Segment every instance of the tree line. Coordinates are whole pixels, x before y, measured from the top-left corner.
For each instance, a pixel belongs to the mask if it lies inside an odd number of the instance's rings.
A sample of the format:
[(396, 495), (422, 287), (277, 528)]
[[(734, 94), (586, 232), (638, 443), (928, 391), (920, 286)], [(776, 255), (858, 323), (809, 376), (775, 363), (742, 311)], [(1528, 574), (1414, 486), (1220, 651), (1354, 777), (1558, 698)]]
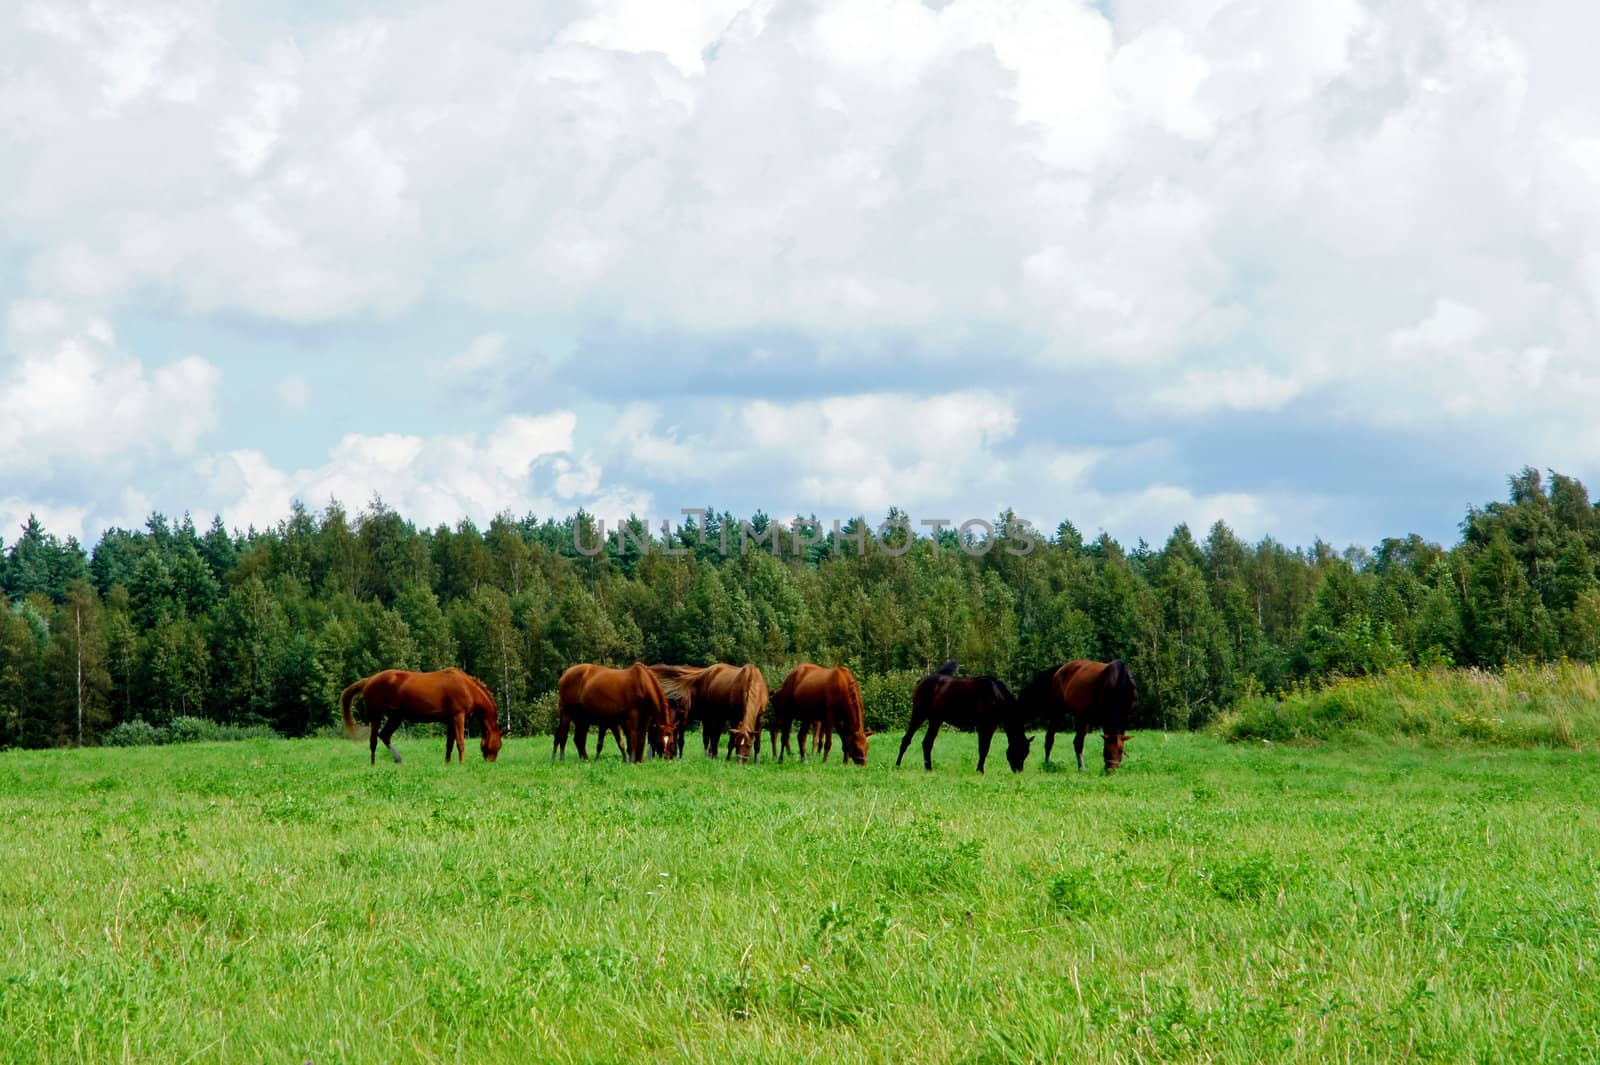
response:
[[(750, 551), (720, 549), (742, 519), (710, 508), (671, 531), (672, 551), (642, 550), (644, 522), (632, 518), (606, 552), (594, 553), (599, 523), (585, 512), (560, 519), (499, 515), (482, 530), (469, 521), (421, 529), (376, 498), (354, 517), (334, 500), (318, 513), (298, 504), (272, 529), (240, 531), (152, 514), (142, 530), (109, 529), (91, 551), (29, 519), (0, 564), (0, 747), (73, 744), (90, 743), (119, 722), (196, 718), (302, 736), (333, 723), (340, 689), (381, 668), (433, 669), (456, 664), (488, 682), (516, 731), (572, 662), (752, 662), (776, 671), (802, 660), (848, 665), (864, 679), (926, 672), (955, 657), (965, 673), (992, 673), (1016, 685), (1043, 666), (1079, 657), (1128, 660), (1141, 687), (1143, 727), (1196, 728), (1242, 693), (1276, 691), (1400, 666), (1496, 666), (1529, 659), (1600, 658), (1600, 514), (1579, 479), (1527, 468), (1509, 478), (1508, 500), (1467, 509), (1458, 543), (1448, 548), (1415, 535), (1385, 539), (1374, 548), (1289, 547), (1269, 537), (1250, 545), (1220, 521), (1198, 539), (1181, 524), (1161, 547), (1084, 538), (1066, 521), (1024, 554), (974, 542), (952, 528), (915, 536), (890, 513), (885, 551), (861, 518), (793, 550), (787, 524)], [(768, 533), (773, 520), (761, 513), (745, 520), (756, 534)], [(1016, 522), (1009, 511), (992, 523), (1001, 530)]]

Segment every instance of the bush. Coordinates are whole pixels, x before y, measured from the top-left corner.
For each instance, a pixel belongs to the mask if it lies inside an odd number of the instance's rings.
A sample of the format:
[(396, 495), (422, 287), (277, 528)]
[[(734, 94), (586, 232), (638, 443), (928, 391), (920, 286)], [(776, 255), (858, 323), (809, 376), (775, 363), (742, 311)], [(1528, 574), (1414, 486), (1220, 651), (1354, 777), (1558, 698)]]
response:
[(102, 745), (123, 747), (130, 746), (161, 745), (175, 743), (233, 741), (278, 738), (278, 733), (265, 726), (246, 726), (230, 725), (190, 716), (181, 716), (174, 719), (165, 727), (157, 727), (141, 719), (134, 719), (120, 723), (102, 735)]
[(912, 671), (895, 671), (881, 674), (857, 675), (861, 691), (866, 727), (873, 732), (903, 732), (910, 722), (914, 689), (917, 682), (924, 674)]
[(118, 724), (102, 735), (102, 744), (106, 746), (123, 747), (158, 745), (165, 742), (164, 730), (160, 729), (141, 719), (133, 719)]

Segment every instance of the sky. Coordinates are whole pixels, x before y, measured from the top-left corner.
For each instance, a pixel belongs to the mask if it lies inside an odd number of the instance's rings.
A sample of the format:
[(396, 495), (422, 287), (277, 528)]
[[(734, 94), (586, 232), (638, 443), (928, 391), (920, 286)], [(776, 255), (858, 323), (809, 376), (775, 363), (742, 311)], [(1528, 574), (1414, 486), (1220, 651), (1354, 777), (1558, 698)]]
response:
[(293, 4), (22, 0), (0, 6), (0, 539), (11, 543), (28, 514), (92, 546), (107, 526), (139, 527), (151, 511), (266, 529), (300, 502), (359, 511), (375, 497), (420, 524), (574, 512), (676, 519), (685, 507), (877, 519), (895, 505), (916, 520), (991, 517), (1007, 506), (1036, 525), (1161, 544), (1180, 521), (1200, 533), (1220, 518), (1248, 539), (1366, 545), (1411, 532), (1452, 543), (1467, 506), (1505, 497), (1505, 477), (1526, 465), (1595, 480), (1600, 459), (1600, 170), (1600, 5), (1562, 2), (1291, 0), (554, 0)]

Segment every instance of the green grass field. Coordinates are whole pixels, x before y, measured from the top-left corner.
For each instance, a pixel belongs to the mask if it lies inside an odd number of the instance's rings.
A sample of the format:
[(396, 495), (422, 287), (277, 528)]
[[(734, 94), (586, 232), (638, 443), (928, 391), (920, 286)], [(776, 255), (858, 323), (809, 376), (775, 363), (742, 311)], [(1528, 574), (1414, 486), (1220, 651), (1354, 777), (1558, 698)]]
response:
[(442, 766), (442, 739), (400, 737), (406, 764), (368, 766), (365, 744), (312, 740), (0, 754), (0, 1062), (38, 1062), (532, 1062), (1586, 1061), (1600, 1053), (1600, 774), (1595, 756), (1570, 751), (1229, 745), (1205, 736), (1135, 733), (1123, 772), (1007, 772), (998, 746), (987, 778), (976, 777), (971, 736), (942, 737), (933, 774), (891, 766), (898, 737), (875, 736), (870, 766), (676, 763), (549, 763), (549, 738), (510, 740), (498, 765)]

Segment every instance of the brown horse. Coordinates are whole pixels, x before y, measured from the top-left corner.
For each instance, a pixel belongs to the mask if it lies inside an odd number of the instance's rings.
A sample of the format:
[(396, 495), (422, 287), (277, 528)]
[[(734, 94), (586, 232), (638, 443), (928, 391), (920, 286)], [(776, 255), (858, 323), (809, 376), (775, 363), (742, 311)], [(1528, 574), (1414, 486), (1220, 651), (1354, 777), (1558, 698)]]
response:
[(726, 730), (729, 736), (728, 758), (738, 757), (740, 761), (759, 760), (761, 721), (769, 699), (768, 687), (761, 671), (750, 663), (740, 667), (718, 663), (703, 668), (662, 665), (650, 666), (671, 702), (682, 706), (682, 720), (692, 711), (700, 718), (705, 756), (716, 759), (722, 733)]
[(1048, 766), (1056, 732), (1067, 730), (1069, 715), (1075, 732), (1074, 746), (1079, 769), (1083, 769), (1083, 747), (1086, 734), (1092, 728), (1099, 728), (1103, 734), (1106, 772), (1114, 771), (1122, 762), (1128, 722), (1138, 709), (1137, 688), (1126, 663), (1117, 659), (1106, 663), (1088, 660), (1075, 660), (1039, 671), (1018, 698), (1024, 713), (1043, 722), (1046, 727), (1045, 762)]
[(994, 733), (998, 727), (1005, 727), (1008, 740), (1006, 757), (1014, 772), (1021, 772), (1031, 745), (1017, 700), (1003, 682), (991, 676), (973, 677), (955, 677), (956, 661), (950, 660), (935, 674), (921, 678), (914, 690), (912, 715), (895, 764), (900, 764), (917, 730), (926, 722), (927, 731), (922, 744), (925, 769), (932, 771), (931, 754), (936, 736), (943, 722), (958, 728), (977, 731), (979, 738), (978, 773), (983, 772)]
[(798, 745), (800, 758), (804, 762), (806, 737), (813, 722), (821, 722), (839, 735), (846, 759), (858, 765), (866, 765), (868, 741), (859, 686), (853, 673), (846, 667), (828, 669), (809, 663), (803, 663), (791, 671), (772, 700), (773, 713), (769, 728), (781, 762), (788, 748), (791, 724), (800, 723)]
[(359, 695), (370, 714), (370, 762), (375, 765), (375, 751), (380, 738), (398, 765), (402, 760), (390, 741), (399, 724), (410, 722), (445, 722), (447, 726), (446, 763), (450, 761), (452, 750), (464, 761), (465, 724), (469, 717), (480, 717), (484, 728), (480, 748), (486, 761), (495, 761), (503, 743), (494, 697), (482, 682), (457, 668), (428, 672), (385, 670), (353, 683), (342, 691), (341, 706), (347, 735), (355, 739), (356, 725), (351, 709), (352, 701)]
[(626, 669), (616, 669), (590, 664), (575, 665), (564, 673), (558, 683), (560, 718), (555, 734), (551, 760), (564, 757), (569, 727), (576, 725), (579, 757), (587, 761), (587, 734), (589, 723), (596, 723), (602, 731), (619, 724), (627, 742), (626, 757), (634, 762), (642, 761), (647, 744), (671, 758), (674, 747), (675, 720), (659, 683), (649, 669), (640, 662)]

